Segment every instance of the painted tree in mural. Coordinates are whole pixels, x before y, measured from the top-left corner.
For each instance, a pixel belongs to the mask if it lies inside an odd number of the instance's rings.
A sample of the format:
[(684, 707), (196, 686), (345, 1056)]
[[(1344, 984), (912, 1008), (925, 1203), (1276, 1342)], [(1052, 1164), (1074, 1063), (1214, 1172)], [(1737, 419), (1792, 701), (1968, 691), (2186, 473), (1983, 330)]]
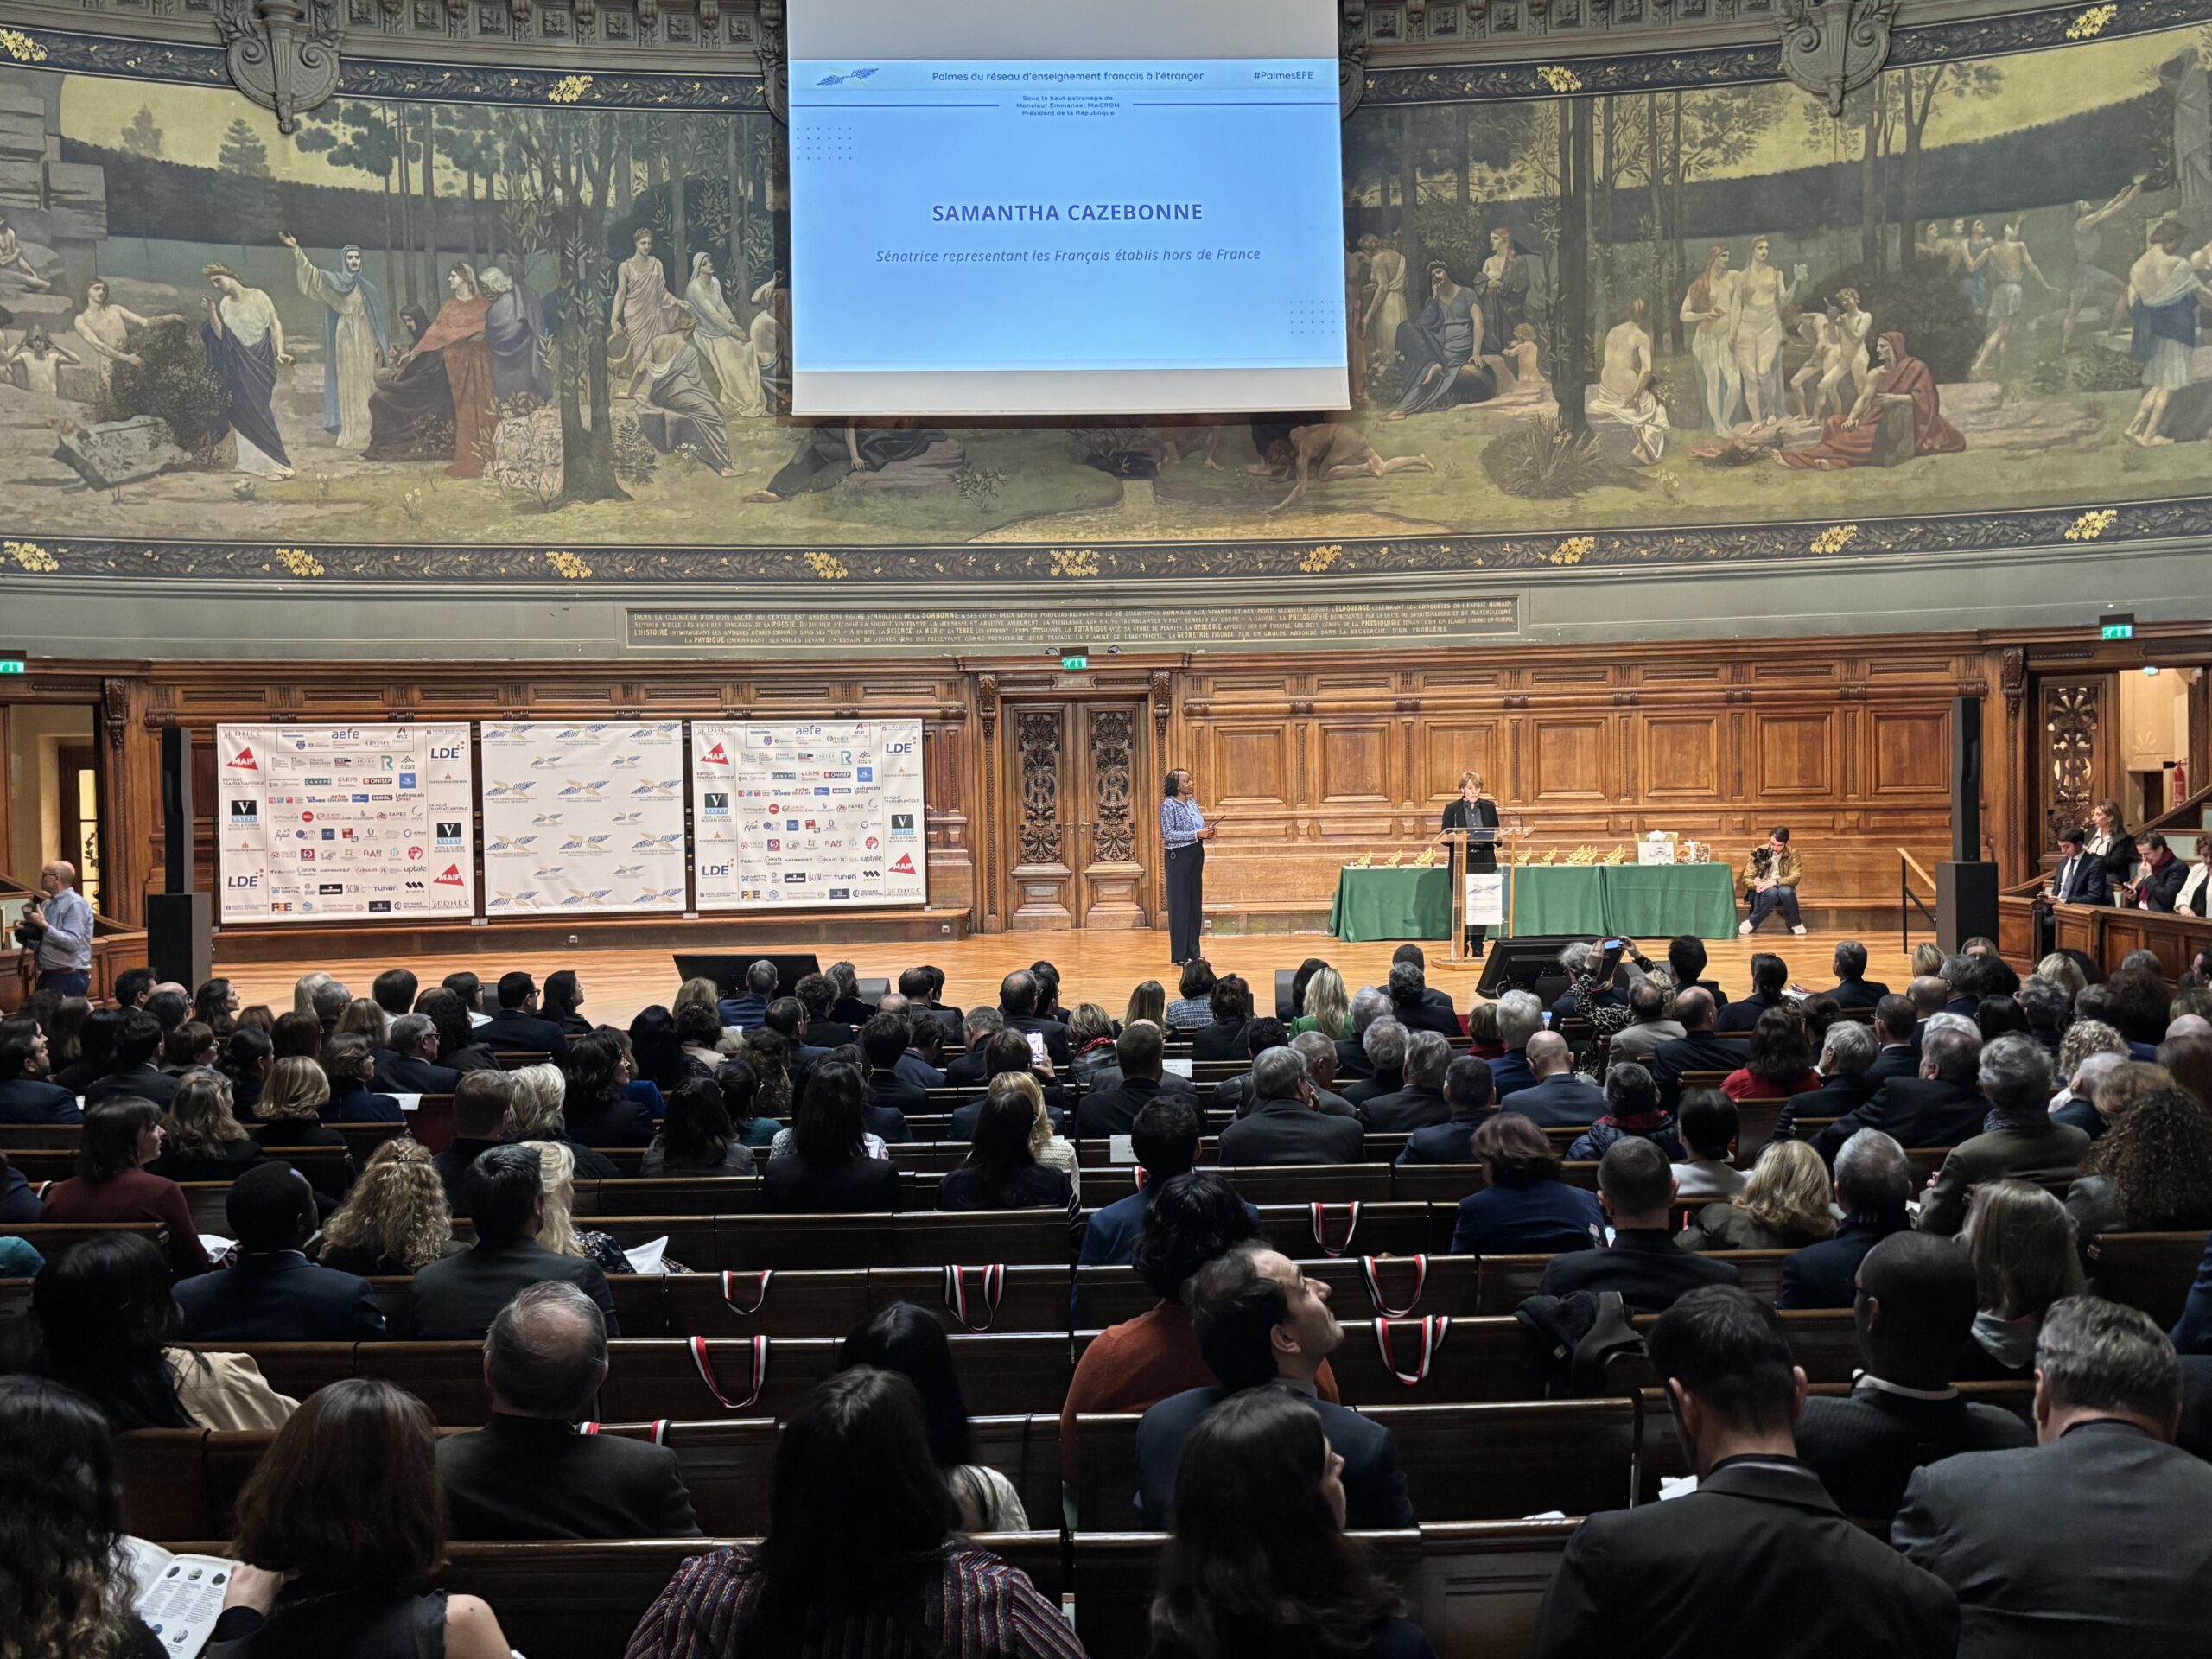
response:
[(226, 239), (245, 245), (271, 241), (277, 228), (278, 207), (267, 145), (242, 117), (232, 120), (222, 137), (218, 156), (219, 173), (213, 188), (213, 222), (222, 226)]
[(124, 127), (121, 137), (123, 148), (133, 154), (151, 158), (160, 158), (163, 150), (163, 133), (160, 126), (156, 124), (149, 106), (142, 105), (131, 120)]

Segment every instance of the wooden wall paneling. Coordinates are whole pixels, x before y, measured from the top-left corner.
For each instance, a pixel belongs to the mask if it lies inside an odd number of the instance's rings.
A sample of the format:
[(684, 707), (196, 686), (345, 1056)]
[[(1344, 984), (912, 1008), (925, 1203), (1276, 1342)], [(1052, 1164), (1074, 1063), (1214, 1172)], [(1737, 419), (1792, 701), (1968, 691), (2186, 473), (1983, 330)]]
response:
[(1503, 781), (1502, 722), (1491, 718), (1424, 714), (1414, 718), (1419, 762), (1411, 775), (1408, 795), (1415, 804), (1440, 815), (1443, 807), (1458, 796), (1459, 774), (1471, 769), (1482, 774), (1491, 792), (1496, 793)]
[(1633, 723), (1632, 751), (1639, 753), (1643, 797), (1651, 801), (1707, 801), (1717, 792), (1721, 779), (1719, 715), (1711, 713), (1637, 715)]
[(1602, 715), (1529, 716), (1521, 722), (1529, 730), (1531, 764), (1525, 799), (1529, 804), (1568, 802), (1595, 804), (1609, 799), (1611, 780), (1618, 777), (1618, 767), (1610, 764), (1609, 721)]
[(1941, 706), (1867, 709), (1865, 724), (1868, 735), (1864, 758), (1865, 792), (1876, 800), (1924, 798), (1929, 791), (1948, 791), (1952, 739), (1949, 708)]
[(1401, 722), (1363, 718), (1316, 722), (1311, 727), (1316, 754), (1317, 804), (1338, 808), (1353, 806), (1383, 810), (1403, 803), (1408, 791), (1399, 778), (1398, 753), (1403, 740)]
[(1786, 804), (1813, 798), (1833, 798), (1841, 792), (1837, 741), (1838, 711), (1834, 705), (1821, 712), (1756, 711), (1753, 715), (1752, 756), (1755, 774), (1751, 791), (1762, 804)]

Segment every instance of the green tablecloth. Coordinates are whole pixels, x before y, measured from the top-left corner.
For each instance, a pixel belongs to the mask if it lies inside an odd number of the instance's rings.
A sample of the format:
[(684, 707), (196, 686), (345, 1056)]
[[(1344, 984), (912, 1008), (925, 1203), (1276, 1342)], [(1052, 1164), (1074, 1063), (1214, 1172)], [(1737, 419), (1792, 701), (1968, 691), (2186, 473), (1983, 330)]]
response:
[[(1603, 932), (1651, 939), (1688, 932), (1707, 939), (1732, 937), (1738, 919), (1731, 867), (1715, 864), (1673, 866), (1527, 866), (1506, 873), (1506, 900), (1515, 933), (1593, 937)], [(1343, 868), (1331, 918), (1331, 932), (1350, 941), (1446, 938), (1450, 930), (1449, 870), (1441, 865), (1431, 868)], [(1521, 893), (1516, 907), (1512, 890), (1516, 876)]]

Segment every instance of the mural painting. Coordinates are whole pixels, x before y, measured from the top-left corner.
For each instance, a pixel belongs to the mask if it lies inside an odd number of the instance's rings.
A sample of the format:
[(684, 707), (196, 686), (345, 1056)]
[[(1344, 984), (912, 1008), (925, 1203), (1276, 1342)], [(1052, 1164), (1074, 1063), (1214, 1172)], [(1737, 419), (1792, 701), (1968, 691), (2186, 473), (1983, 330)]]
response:
[(2200, 25), (2000, 56), (1911, 63), (1853, 93), (1840, 117), (1782, 82), (1587, 95), (1471, 96), (1370, 100), (1346, 122), (1345, 310), (1355, 407), (1347, 414), (966, 426), (793, 421), (781, 130), (766, 115), (341, 97), (306, 115), (293, 137), (227, 89), (0, 67), (0, 528), (8, 537), (365, 546), (670, 549), (1164, 543), (1673, 530), (2170, 500), (2207, 494), (2212, 343), (2198, 344), (2212, 296), (2212, 29)]

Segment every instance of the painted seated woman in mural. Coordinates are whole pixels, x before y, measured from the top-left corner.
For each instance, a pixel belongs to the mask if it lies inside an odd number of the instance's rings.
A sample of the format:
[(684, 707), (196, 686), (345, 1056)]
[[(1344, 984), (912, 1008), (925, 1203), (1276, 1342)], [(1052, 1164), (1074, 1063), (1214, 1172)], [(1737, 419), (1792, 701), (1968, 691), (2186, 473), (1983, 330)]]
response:
[(678, 316), (674, 331), (654, 339), (630, 383), (629, 394), (640, 406), (638, 417), (641, 431), (656, 449), (669, 454), (682, 447), (692, 448), (724, 479), (740, 476), (730, 460), (727, 425), (719, 404), (704, 382), (696, 317), (686, 315)]
[(410, 347), (400, 356), (397, 371), (382, 377), (370, 397), (371, 440), (365, 457), (378, 461), (429, 461), (452, 454), (454, 436), (454, 409), (451, 391), (442, 360), (435, 352), (425, 356), (414, 348), (429, 328), (429, 318), (419, 306), (403, 307), (398, 317)]
[(1830, 416), (1820, 442), (1808, 448), (1776, 453), (1778, 462), (1794, 469), (1836, 470), (1861, 467), (1893, 467), (1920, 455), (1963, 452), (1966, 440), (1942, 417), (1937, 383), (1925, 362), (1907, 353), (1904, 334), (1891, 330), (1880, 334), (1877, 346), (1878, 369), (1847, 414)]
[(896, 488), (951, 488), (965, 454), (961, 446), (943, 430), (891, 422), (863, 427), (857, 420), (823, 423), (809, 429), (794, 457), (773, 476), (766, 488), (745, 498), (751, 502), (771, 502), (831, 490), (855, 475), (868, 475), (880, 486)]
[(1446, 266), (1439, 262), (1427, 267), (1432, 296), (1419, 315), (1401, 325), (1396, 334), (1402, 378), (1402, 397), (1386, 419), (1402, 419), (1411, 414), (1439, 411), (1463, 404), (1489, 401), (1497, 391), (1497, 373), (1482, 360), (1484, 316), (1475, 289), (1455, 283)]
[(451, 295), (410, 354), (416, 358), (435, 353), (442, 359), (454, 410), (454, 449), (448, 475), (462, 480), (480, 477), (486, 469), (498, 416), (493, 401), (492, 361), (485, 332), (491, 300), (480, 291), (474, 268), (457, 262), (448, 271)]

